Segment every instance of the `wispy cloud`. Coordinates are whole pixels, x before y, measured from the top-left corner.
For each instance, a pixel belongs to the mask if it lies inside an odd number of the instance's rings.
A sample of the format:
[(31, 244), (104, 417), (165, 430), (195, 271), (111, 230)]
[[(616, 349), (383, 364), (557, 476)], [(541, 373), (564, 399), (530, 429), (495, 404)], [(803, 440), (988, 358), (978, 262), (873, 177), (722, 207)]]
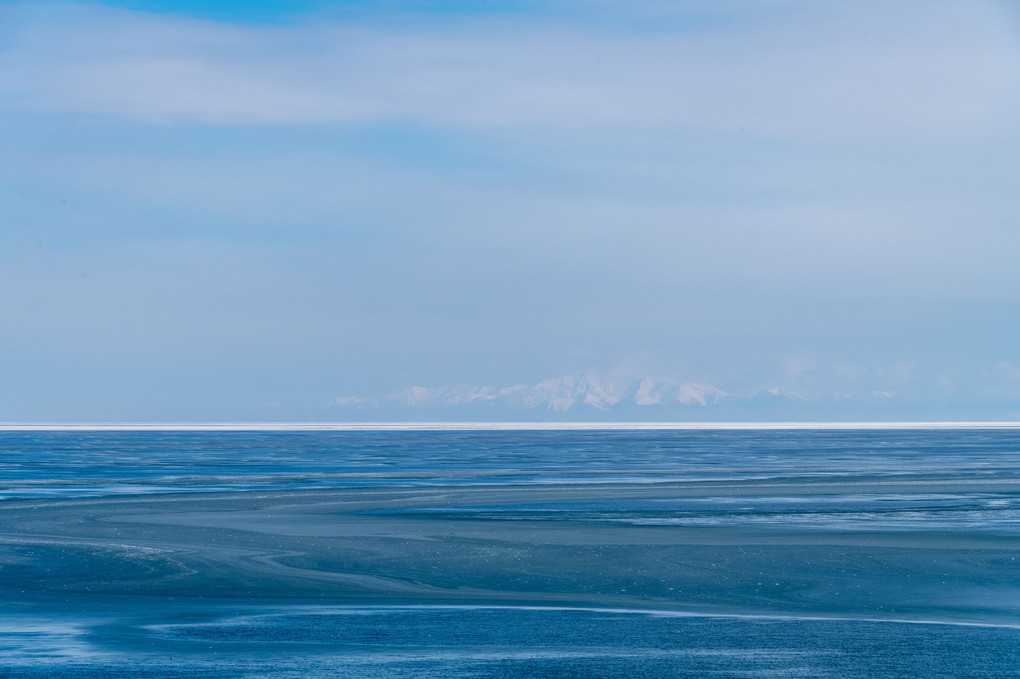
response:
[(88, 114), (154, 123), (245, 124), (319, 124), (364, 122), (488, 129), (544, 129), (562, 134), (590, 130), (693, 130), (804, 138), (878, 138), (941, 134), (974, 136), (1016, 127), (1020, 102), (1020, 51), (991, 3), (897, 3), (894, 13), (888, 4), (867, 2), (823, 12), (807, 3), (797, 12), (729, 21), (699, 32), (580, 26), (544, 17), (435, 19), (413, 24), (367, 20), (250, 27), (72, 5), (22, 5), (5, 11), (9, 27), (0, 86), (7, 100), (24, 109)]

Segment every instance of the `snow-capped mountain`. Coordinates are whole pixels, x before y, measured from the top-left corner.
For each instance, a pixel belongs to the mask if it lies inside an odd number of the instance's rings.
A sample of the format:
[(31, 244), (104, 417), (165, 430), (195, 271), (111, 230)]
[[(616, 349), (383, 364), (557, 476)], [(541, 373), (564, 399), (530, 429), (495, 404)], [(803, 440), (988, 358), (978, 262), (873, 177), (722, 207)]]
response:
[(909, 410), (897, 410), (895, 394), (883, 391), (852, 393), (802, 393), (783, 385), (761, 386), (739, 391), (726, 391), (714, 385), (696, 382), (682, 382), (654, 377), (604, 376), (594, 372), (581, 372), (542, 380), (536, 383), (501, 386), (458, 385), (434, 387), (408, 386), (377, 396), (350, 396), (333, 399), (328, 405), (328, 418), (352, 421), (729, 421), (801, 421), (886, 419), (910, 414)]
[(717, 404), (730, 396), (715, 386), (697, 383), (682, 383), (649, 377), (635, 378), (606, 378), (593, 373), (578, 373), (544, 380), (532, 385), (516, 385), (500, 387), (460, 385), (431, 388), (419, 386), (404, 387), (378, 397), (346, 397), (334, 399), (331, 405), (343, 408), (369, 409), (399, 407), (419, 409), (478, 407), (509, 412), (582, 413), (607, 413), (616, 411), (668, 406), (686, 406), (703, 407)]

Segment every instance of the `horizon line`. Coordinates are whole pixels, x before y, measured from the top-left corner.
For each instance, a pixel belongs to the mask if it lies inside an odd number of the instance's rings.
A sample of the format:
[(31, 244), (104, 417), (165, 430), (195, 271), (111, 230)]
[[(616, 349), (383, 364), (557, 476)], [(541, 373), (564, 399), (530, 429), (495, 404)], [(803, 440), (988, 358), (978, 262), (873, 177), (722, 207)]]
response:
[(1020, 429), (1020, 421), (960, 421), (832, 422), (826, 421), (792, 422), (526, 422), (91, 422), (66, 422), (60, 423), (18, 422), (0, 423), (0, 432), (35, 431), (545, 431), (700, 430), (896, 430), (921, 429)]

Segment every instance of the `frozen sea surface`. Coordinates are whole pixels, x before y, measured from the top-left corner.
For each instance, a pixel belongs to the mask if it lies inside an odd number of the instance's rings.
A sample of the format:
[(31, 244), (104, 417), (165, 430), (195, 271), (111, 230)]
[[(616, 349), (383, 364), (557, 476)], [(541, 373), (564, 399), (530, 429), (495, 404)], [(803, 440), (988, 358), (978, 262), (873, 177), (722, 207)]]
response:
[(194, 432), (0, 432), (0, 675), (7, 677), (502, 677), (1020, 677), (1020, 430), (960, 430)]

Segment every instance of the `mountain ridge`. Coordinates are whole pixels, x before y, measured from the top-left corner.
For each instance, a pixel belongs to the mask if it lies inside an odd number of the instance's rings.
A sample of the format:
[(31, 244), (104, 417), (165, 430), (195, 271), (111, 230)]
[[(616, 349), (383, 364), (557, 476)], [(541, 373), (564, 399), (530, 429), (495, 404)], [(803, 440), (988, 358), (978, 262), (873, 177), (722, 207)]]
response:
[[(619, 409), (642, 409), (656, 407), (688, 407), (705, 408), (747, 397), (733, 395), (714, 385), (698, 382), (682, 382), (649, 376), (635, 377), (604, 377), (592, 372), (580, 372), (542, 380), (533, 385), (518, 384), (499, 387), (462, 384), (436, 387), (412, 386), (402, 387), (382, 395), (365, 397), (353, 396), (335, 398), (328, 404), (333, 407), (363, 409), (392, 407), (413, 408), (447, 408), (470, 407), (504, 408), (515, 411), (539, 411), (549, 413), (566, 413), (581, 410), (606, 414)], [(767, 393), (774, 398), (790, 398), (793, 392), (777, 387), (756, 393)]]

